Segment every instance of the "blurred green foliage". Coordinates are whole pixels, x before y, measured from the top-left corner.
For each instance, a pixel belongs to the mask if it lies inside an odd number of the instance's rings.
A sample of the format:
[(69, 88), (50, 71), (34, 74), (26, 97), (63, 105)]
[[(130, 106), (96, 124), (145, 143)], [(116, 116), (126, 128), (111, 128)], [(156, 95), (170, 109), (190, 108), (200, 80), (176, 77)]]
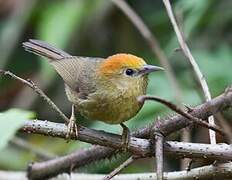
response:
[[(70, 114), (70, 105), (65, 96), (62, 80), (47, 62), (34, 55), (25, 52), (21, 46), (22, 42), (31, 38), (44, 40), (74, 55), (87, 56), (96, 56), (105, 57), (118, 52), (132, 53), (145, 58), (148, 63), (158, 64), (158, 61), (145, 42), (130, 21), (108, 0), (73, 0), (37, 1), (29, 7), (31, 0), (26, 3), (15, 2), (14, 6), (19, 7), (25, 11), (17, 12), (7, 4), (0, 7), (0, 12), (4, 10), (4, 13), (0, 13), (0, 45), (12, 43), (12, 47), (5, 50), (4, 46), (0, 46), (0, 61), (1, 69), (9, 69), (23, 77), (33, 79), (54, 101), (66, 114)], [(191, 50), (208, 82), (212, 96), (216, 96), (232, 83), (232, 10), (232, 1), (192, 0), (177, 0), (172, 2), (178, 21), (182, 27)], [(180, 84), (185, 103), (193, 106), (202, 102), (202, 95), (196, 82), (191, 67), (181, 52), (175, 52), (175, 48), (179, 47), (173, 30), (161, 1), (147, 0), (146, 2), (142, 0), (132, 1), (127, 1), (142, 18), (157, 38), (165, 52)], [(59, 116), (32, 92), (19, 83), (5, 77), (0, 79), (0, 111), (14, 107), (31, 110), (38, 114), (37, 119), (60, 120)], [(58, 155), (66, 154), (80, 148), (90, 146), (84, 143), (74, 142), (68, 144), (63, 140), (32, 135), (18, 134), (24, 138), (30, 143)], [(27, 163), (38, 158), (33, 153), (18, 149), (9, 145), (0, 152), (0, 169), (25, 169)], [(163, 116), (172, 112), (158, 103), (147, 102), (138, 115), (126, 124), (132, 129), (140, 127), (150, 123), (158, 116)], [(155, 73), (150, 76), (148, 94), (159, 96), (175, 102), (173, 90), (164, 73)], [(0, 115), (1, 141), (0, 150), (7, 141), (2, 139), (5, 135), (9, 139), (21, 123), (21, 118), (26, 119), (24, 115), (12, 113)], [(110, 161), (100, 162), (101, 166), (95, 165), (83, 168), (85, 172), (108, 172), (120, 162), (116, 158)], [(82, 119), (77, 119), (80, 123), (92, 128), (121, 133), (120, 127), (116, 125), (107, 125), (100, 122), (86, 121)], [(134, 165), (126, 170), (139, 172), (150, 171), (152, 166), (147, 161), (141, 162), (145, 166)], [(7, 33), (8, 39), (3, 37), (3, 30), (8, 28), (12, 29)], [(9, 121), (13, 121), (8, 127), (3, 131), (4, 125), (8, 125)], [(16, 19), (17, 23), (8, 23), (12, 21)], [(167, 167), (172, 169), (172, 163)], [(13, 38), (13, 42), (8, 40)], [(203, 136), (208, 136), (206, 132)]]
[(0, 134), (0, 151), (6, 146), (8, 142), (14, 135), (17, 130), (22, 126), (24, 121), (29, 119), (31, 117), (32, 119), (33, 115), (31, 112), (30, 112), (17, 109), (11, 109), (5, 112), (1, 113), (0, 114), (0, 125), (1, 129)]

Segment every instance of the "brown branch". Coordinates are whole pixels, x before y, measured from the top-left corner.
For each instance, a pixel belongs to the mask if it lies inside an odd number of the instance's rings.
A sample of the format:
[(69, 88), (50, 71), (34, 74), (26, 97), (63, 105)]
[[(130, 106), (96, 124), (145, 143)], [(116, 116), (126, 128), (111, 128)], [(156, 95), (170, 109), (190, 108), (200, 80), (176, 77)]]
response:
[[(169, 0), (163, 0), (163, 2), (167, 11), (167, 13), (173, 26), (175, 32), (180, 46), (184, 54), (189, 61), (201, 86), (201, 88), (205, 96), (205, 100), (207, 101), (211, 100), (211, 95), (205, 78), (200, 69), (189, 48), (183, 36), (183, 33), (178, 26), (170, 3)], [(212, 144), (216, 144), (216, 135), (214, 131), (210, 130), (209, 131), (210, 137), (210, 141)], [(215, 117), (211, 116), (209, 118), (209, 123), (213, 125), (215, 125), (214, 118)]]
[(31, 79), (26, 80), (20, 77), (19, 77), (13, 73), (9, 71), (1, 70), (0, 68), (0, 75), (7, 75), (14, 79), (19, 81), (32, 89), (49, 104), (50, 107), (57, 112), (62, 119), (67, 123), (69, 122), (69, 120), (63, 113), (55, 104), (42, 90), (37, 87), (35, 83), (30, 80)]
[(157, 174), (157, 180), (163, 180), (163, 152), (164, 154), (163, 150), (164, 136), (162, 134), (158, 133), (154, 133), (155, 138), (154, 136), (153, 140), (155, 145), (155, 152), (156, 164), (156, 168), (154, 172), (158, 173)]
[[(109, 157), (110, 154), (114, 152), (114, 150), (110, 148), (107, 148), (99, 146), (93, 146), (92, 148), (88, 149), (79, 150), (68, 155), (47, 161), (38, 163), (31, 163), (28, 168), (27, 175), (29, 179), (45, 179), (56, 176), (57, 175), (63, 173), (70, 173), (72, 169), (78, 168), (86, 165), (94, 161)], [(98, 153), (98, 156), (94, 155)]]
[[(48, 161), (37, 163), (33, 163), (29, 166), (27, 174), (30, 179), (44, 179), (55, 176), (61, 173), (67, 172), (68, 174), (73, 169), (81, 167), (92, 162), (96, 161), (112, 156), (112, 154), (116, 151), (114, 150), (115, 149), (98, 146), (93, 146), (89, 149), (81, 150), (78, 151), (65, 156), (61, 157)], [(54, 135), (52, 136), (60, 135), (64, 135), (62, 136), (64, 139), (65, 135), (65, 129), (63, 129), (67, 127), (62, 124), (56, 124), (56, 123), (51, 126), (50, 122), (46, 122), (42, 121), (43, 125), (39, 124), (38, 123), (35, 127), (31, 123), (29, 129), (33, 129), (34, 127), (38, 128), (46, 128), (44, 131), (48, 133), (52, 133)], [(53, 130), (62, 125), (62, 129), (59, 130), (54, 133), (50, 130)], [(61, 132), (64, 131), (63, 133)]]
[[(230, 97), (231, 99), (230, 95), (232, 95), (232, 88), (230, 87), (228, 91), (225, 92), (219, 96), (194, 108), (189, 114), (200, 119), (206, 119), (210, 116), (215, 114), (218, 112), (223, 111), (221, 110), (225, 108), (226, 105), (227, 107), (231, 106)], [(160, 132), (165, 135), (165, 136), (170, 134), (185, 127), (186, 127), (192, 123), (185, 120), (187, 120), (186, 118), (182, 118), (177, 115), (172, 117), (167, 120), (164, 121), (159, 119), (160, 123), (156, 123), (155, 127), (153, 128), (157, 130), (156, 131)], [(147, 130), (145, 129), (144, 129), (145, 131)]]
[(163, 104), (179, 114), (192, 121), (198, 125), (202, 126), (203, 127), (207, 127), (205, 128), (211, 129), (221, 134), (221, 135), (225, 135), (225, 132), (219, 127), (215, 125), (210, 124), (200, 119), (195, 117), (190, 114), (185, 112), (174, 104), (164, 99), (157, 97), (153, 96), (149, 96), (145, 95), (143, 96), (139, 96), (138, 99), (139, 102), (144, 103), (144, 101), (149, 100), (151, 100), (159, 102)]
[[(109, 147), (120, 150), (122, 146), (122, 139), (120, 135), (109, 133), (88, 128), (81, 126), (79, 126), (78, 137), (76, 137), (75, 133), (71, 133), (71, 139), (79, 140), (85, 142), (99, 145)], [(48, 136), (64, 138), (66, 137), (67, 127), (65, 124), (61, 123), (56, 123), (47, 121), (37, 120), (27, 120), (24, 122), (24, 126), (20, 130), (27, 133), (31, 133), (44, 135)], [(148, 153), (150, 153), (149, 140), (133, 137), (131, 137), (130, 140), (128, 149), (131, 153), (140, 155), (144, 155)]]
[[(78, 140), (94, 144), (98, 144), (104, 146), (110, 147), (116, 149), (121, 149), (122, 140), (120, 135), (109, 133), (102, 131), (95, 130), (84, 127), (81, 127), (79, 133)], [(22, 126), (21, 131), (28, 133), (40, 134), (43, 135), (55, 137), (64, 138), (65, 140), (66, 132), (66, 128), (67, 128), (64, 124), (45, 121), (37, 120), (26, 120), (23, 127)], [(131, 153), (144, 156), (145, 155), (151, 155), (154, 153), (151, 149), (150, 141), (146, 139), (137, 138), (135, 137), (131, 137), (128, 145), (128, 149)], [(221, 157), (217, 155), (218, 152), (216, 150), (216, 154), (212, 155), (208, 156), (214, 159), (214, 158), (218, 159), (231, 158), (232, 154), (224, 157)], [(198, 151), (195, 155), (194, 153), (194, 149), (192, 149), (194, 155), (192, 156), (192, 154), (188, 155), (187, 154), (188, 152), (185, 154), (189, 157), (199, 157), (199, 153)], [(197, 149), (199, 149), (194, 146), (194, 143), (187, 143), (190, 144), (193, 148), (193, 146)], [(210, 148), (214, 147), (206, 144), (206, 145), (202, 147), (206, 147), (206, 146)], [(75, 135), (73, 133), (72, 139), (76, 139)], [(218, 145), (215, 145), (216, 149), (222, 146)], [(229, 153), (232, 149), (229, 149), (228, 151)], [(178, 150), (178, 152), (181, 151), (182, 150)], [(199, 146), (200, 148), (200, 144), (198, 144)], [(184, 150), (183, 153), (185, 153), (185, 152)]]

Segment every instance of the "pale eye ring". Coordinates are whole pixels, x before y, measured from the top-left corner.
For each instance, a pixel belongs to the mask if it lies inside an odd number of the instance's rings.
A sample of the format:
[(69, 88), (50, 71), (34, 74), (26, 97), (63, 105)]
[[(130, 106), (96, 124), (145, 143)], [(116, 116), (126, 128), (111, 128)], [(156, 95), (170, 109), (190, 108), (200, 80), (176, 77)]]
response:
[(132, 69), (129, 68), (125, 70), (125, 74), (128, 76), (133, 76), (134, 75), (136, 71)]

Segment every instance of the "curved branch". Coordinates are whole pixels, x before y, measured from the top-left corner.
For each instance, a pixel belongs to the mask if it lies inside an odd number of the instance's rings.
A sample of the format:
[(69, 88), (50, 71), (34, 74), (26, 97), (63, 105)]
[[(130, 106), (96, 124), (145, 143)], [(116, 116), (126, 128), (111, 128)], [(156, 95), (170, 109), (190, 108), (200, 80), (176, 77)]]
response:
[(157, 101), (157, 102), (161, 103), (166, 106), (168, 107), (179, 114), (188, 119), (194, 123), (203, 127), (205, 127), (209, 129), (211, 129), (225, 136), (226, 135), (224, 131), (219, 127), (215, 125), (210, 124), (204, 121), (203, 120), (193, 116), (190, 114), (184, 111), (178, 107), (174, 104), (166, 100), (159, 97), (154, 96), (142, 95), (144, 96), (139, 96), (138, 99), (139, 102), (144, 103), (144, 101), (149, 100)]

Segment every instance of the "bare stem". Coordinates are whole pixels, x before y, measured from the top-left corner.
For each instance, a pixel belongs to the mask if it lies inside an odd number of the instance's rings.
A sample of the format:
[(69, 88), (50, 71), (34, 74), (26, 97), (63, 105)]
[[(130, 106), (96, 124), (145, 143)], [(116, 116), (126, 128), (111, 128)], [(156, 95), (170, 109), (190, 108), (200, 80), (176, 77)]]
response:
[[(122, 142), (120, 135), (109, 133), (102, 131), (91, 129), (85, 127), (81, 127), (79, 132), (79, 136), (77, 137), (73, 134), (72, 138), (77, 139), (81, 141), (93, 144), (98, 144), (98, 145), (110, 147), (114, 149), (120, 150)], [(42, 135), (62, 138), (66, 137), (67, 128), (64, 124), (38, 120), (26, 120), (21, 130), (22, 131), (28, 133), (40, 134)], [(228, 159), (226, 160), (232, 159), (232, 149), (226, 144), (221, 146), (221, 144), (212, 146), (213, 145), (205, 144), (205, 145), (198, 143), (183, 143), (177, 142), (169, 146), (174, 146), (179, 147), (180, 143), (183, 147), (178, 150), (179, 153), (184, 149), (184, 145), (187, 144), (189, 145), (188, 150), (192, 149), (191, 150), (192, 154), (188, 154), (185, 149), (182, 153), (186, 152), (185, 157), (199, 157), (200, 153), (199, 148), (202, 147), (203, 149), (207, 147), (210, 150), (207, 152), (205, 152), (209, 158), (216, 159)], [(135, 155), (140, 155), (142, 156), (154, 154), (150, 147), (150, 140), (139, 138), (134, 137), (130, 137), (130, 141), (128, 145), (128, 150)], [(219, 150), (222, 146), (229, 149), (223, 151), (226, 153), (222, 156)], [(209, 154), (211, 148), (215, 148), (215, 154)], [(196, 155), (193, 154), (197, 148)], [(169, 149), (167, 145), (166, 149)]]
[[(206, 80), (194, 58), (189, 49), (184, 39), (183, 34), (178, 26), (172, 10), (172, 8), (169, 0), (163, 0), (163, 2), (167, 11), (167, 13), (173, 26), (175, 32), (177, 36), (178, 41), (183, 52), (186, 57), (189, 61), (192, 66), (192, 67), (201, 86), (203, 92), (205, 96), (205, 100), (207, 101), (211, 100), (211, 96)], [(216, 144), (216, 135), (214, 131), (210, 130), (209, 129), (210, 140), (211, 144)], [(210, 116), (208, 121), (210, 122), (208, 123), (214, 126), (215, 125), (214, 118), (213, 116)]]
[(225, 132), (217, 126), (215, 125), (210, 124), (198, 118), (193, 116), (190, 114), (185, 112), (179, 108), (174, 104), (164, 99), (157, 97), (153, 96), (149, 96), (146, 95), (138, 97), (138, 101), (142, 103), (147, 100), (153, 100), (161, 103), (165, 105), (179, 114), (190, 120), (199, 125), (218, 132), (219, 133), (223, 135), (225, 135)]
[(163, 149), (164, 138), (162, 134), (158, 133), (154, 133), (155, 138), (154, 136), (155, 152), (156, 164), (156, 168), (155, 170), (157, 174), (157, 180), (163, 180), (163, 152), (164, 154)]
[(11, 72), (9, 71), (0, 70), (0, 75), (3, 74), (3, 75), (7, 75), (16, 80), (17, 80), (31, 88), (33, 90), (48, 103), (51, 108), (57, 112), (64, 121), (68, 124), (69, 120), (63, 113), (55, 104), (43, 91), (36, 86), (37, 85), (33, 83), (30, 79), (26, 80), (20, 77), (19, 77)]
[(103, 180), (109, 180), (111, 179), (120, 172), (127, 167), (136, 159), (138, 159), (138, 157), (132, 156), (130, 157), (118, 167), (115, 169), (109, 174), (104, 177)]

